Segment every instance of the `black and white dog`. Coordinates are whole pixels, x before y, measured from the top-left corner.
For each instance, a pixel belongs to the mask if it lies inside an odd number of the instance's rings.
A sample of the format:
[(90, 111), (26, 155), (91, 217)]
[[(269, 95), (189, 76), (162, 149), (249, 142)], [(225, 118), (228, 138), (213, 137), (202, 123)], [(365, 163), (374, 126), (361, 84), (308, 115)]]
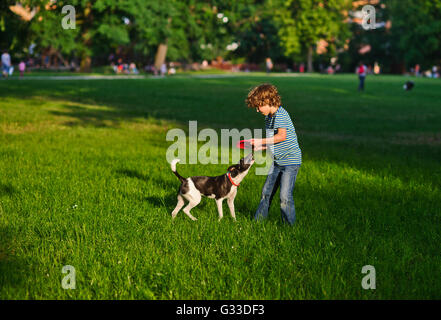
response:
[(413, 81), (408, 81), (403, 85), (403, 89), (406, 91), (408, 91), (412, 90), (412, 89), (414, 86), (415, 85)]
[(180, 180), (181, 184), (177, 198), (178, 202), (172, 213), (173, 220), (185, 203), (184, 198), (189, 202), (183, 210), (191, 220), (198, 220), (189, 211), (200, 203), (202, 195), (216, 200), (220, 220), (223, 216), (222, 204), (224, 199), (227, 199), (228, 206), (233, 219), (236, 220), (234, 206), (234, 200), (236, 196), (238, 187), (247, 174), (254, 162), (253, 154), (252, 153), (241, 159), (239, 163), (229, 167), (227, 173), (220, 176), (213, 177), (201, 176), (195, 176), (187, 178), (183, 178), (176, 170), (176, 165), (179, 159), (174, 159), (171, 163), (171, 168), (173, 172)]

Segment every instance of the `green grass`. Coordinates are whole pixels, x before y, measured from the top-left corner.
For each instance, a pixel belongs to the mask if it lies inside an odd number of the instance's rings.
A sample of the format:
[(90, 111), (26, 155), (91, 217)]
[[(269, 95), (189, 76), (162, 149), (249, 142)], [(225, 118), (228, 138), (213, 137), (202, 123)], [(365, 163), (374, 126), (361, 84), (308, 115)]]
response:
[[(441, 298), (440, 206), (441, 192), (441, 81), (434, 79), (417, 79), (413, 92), (403, 92), (402, 85), (406, 78), (389, 76), (368, 77), (365, 94), (356, 92), (357, 80), (354, 75), (293, 77), (257, 74), (207, 79), (178, 77), (161, 79), (70, 81), (0, 81), (0, 299), (418, 299)], [(293, 119), (304, 156), (294, 194), (297, 217), (294, 227), (281, 223), (278, 197), (274, 200), (268, 220), (261, 224), (252, 220), (265, 178), (251, 171), (241, 185), (235, 202), (238, 221), (234, 223), (225, 204), (223, 221), (218, 222), (215, 201), (205, 198), (191, 213), (199, 219), (195, 223), (181, 212), (174, 222), (169, 215), (175, 206), (179, 182), (170, 170), (164, 154), (170, 144), (165, 137), (168, 130), (177, 127), (187, 130), (189, 120), (198, 120), (198, 128), (263, 128), (263, 116), (245, 107), (244, 100), (250, 87), (268, 80), (279, 87), (283, 104)], [(181, 165), (177, 167), (182, 176), (223, 174), (228, 165)], [(61, 285), (63, 265), (73, 265), (76, 270), (76, 290), (63, 290)], [(376, 269), (376, 290), (364, 290), (361, 286), (363, 265), (373, 265)]]

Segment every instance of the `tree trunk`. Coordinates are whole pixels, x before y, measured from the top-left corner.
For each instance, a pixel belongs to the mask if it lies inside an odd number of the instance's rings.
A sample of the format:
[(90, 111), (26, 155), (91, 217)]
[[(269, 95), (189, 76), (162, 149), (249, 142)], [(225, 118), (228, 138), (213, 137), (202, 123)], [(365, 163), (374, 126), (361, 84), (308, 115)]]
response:
[(64, 58), (61, 53), (57, 51), (56, 53), (57, 57), (58, 57), (65, 67), (68, 67), (69, 65), (68, 61), (64, 59)]
[(154, 67), (155, 65), (156, 70), (160, 70), (161, 66), (165, 63), (167, 50), (167, 41), (164, 42), (166, 43), (160, 44), (159, 44), (155, 58)]
[[(83, 49), (81, 54), (80, 69), (81, 72), (91, 72), (91, 55), (87, 49)], [(93, 22), (92, 8), (92, 4), (88, 3), (85, 8), (84, 11), (84, 20), (86, 20), (82, 23), (86, 26), (87, 25), (91, 26)], [(85, 27), (82, 36), (83, 41), (83, 45), (87, 48), (91, 48), (92, 42), (92, 37), (88, 36), (89, 27)]]
[(314, 71), (313, 68), (313, 48), (311, 45), (308, 49), (307, 62), (307, 70), (308, 72), (312, 72)]
[(80, 67), (80, 71), (83, 72), (90, 72), (91, 70), (91, 58), (88, 56), (84, 55), (81, 60)]

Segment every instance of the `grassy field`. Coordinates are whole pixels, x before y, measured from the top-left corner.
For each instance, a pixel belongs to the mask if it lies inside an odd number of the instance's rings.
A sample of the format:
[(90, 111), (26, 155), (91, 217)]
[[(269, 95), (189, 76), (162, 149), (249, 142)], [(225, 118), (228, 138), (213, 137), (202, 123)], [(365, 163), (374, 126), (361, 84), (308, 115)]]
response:
[[(402, 86), (406, 78), (390, 76), (367, 77), (366, 93), (357, 93), (357, 78), (353, 75), (329, 76), (295, 76), (257, 74), (234, 77), (64, 81), (0, 81), (0, 299), (416, 299), (441, 298), (441, 103), (441, 80), (419, 78), (413, 91), (404, 93)], [(188, 130), (188, 120), (197, 120), (199, 128), (263, 128), (263, 117), (245, 107), (244, 100), (250, 87), (268, 81), (278, 86), (284, 107), (291, 113), (303, 153), (303, 163), (298, 176), (294, 195), (297, 217), (295, 227), (286, 226), (281, 221), (278, 196), (274, 200), (268, 221), (256, 223), (252, 218), (258, 204), (265, 176), (257, 176), (253, 169), (241, 185), (235, 203), (238, 222), (232, 220), (225, 204), (223, 220), (219, 222), (215, 202), (206, 198), (191, 212), (199, 220), (194, 222), (181, 212), (173, 222), (170, 215), (175, 205), (179, 181), (171, 172), (164, 154), (172, 142), (166, 141), (166, 131), (176, 127)], [(224, 174), (228, 165), (181, 165), (177, 167), (182, 176)], [(64, 265), (73, 265), (76, 271), (76, 290), (64, 290), (61, 285)], [(364, 290), (361, 285), (364, 265), (373, 265), (376, 271), (376, 290)]]

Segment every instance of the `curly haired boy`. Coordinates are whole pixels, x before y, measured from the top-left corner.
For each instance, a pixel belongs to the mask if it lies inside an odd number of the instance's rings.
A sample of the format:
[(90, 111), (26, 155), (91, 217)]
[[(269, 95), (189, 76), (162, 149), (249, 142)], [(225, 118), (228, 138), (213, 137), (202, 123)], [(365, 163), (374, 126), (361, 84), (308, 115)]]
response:
[(260, 139), (252, 139), (250, 143), (254, 146), (254, 150), (270, 149), (274, 159), (263, 187), (259, 206), (255, 214), (255, 220), (262, 220), (267, 218), (270, 205), (273, 197), (280, 186), (280, 201), (282, 220), (293, 226), (296, 216), (293, 194), (296, 179), (302, 160), (302, 154), (298, 143), (295, 129), (291, 119), (288, 113), (281, 105), (281, 99), (276, 87), (270, 84), (262, 84), (252, 89), (247, 96), (246, 103), (250, 108), (254, 108), (265, 117), (266, 138)]

